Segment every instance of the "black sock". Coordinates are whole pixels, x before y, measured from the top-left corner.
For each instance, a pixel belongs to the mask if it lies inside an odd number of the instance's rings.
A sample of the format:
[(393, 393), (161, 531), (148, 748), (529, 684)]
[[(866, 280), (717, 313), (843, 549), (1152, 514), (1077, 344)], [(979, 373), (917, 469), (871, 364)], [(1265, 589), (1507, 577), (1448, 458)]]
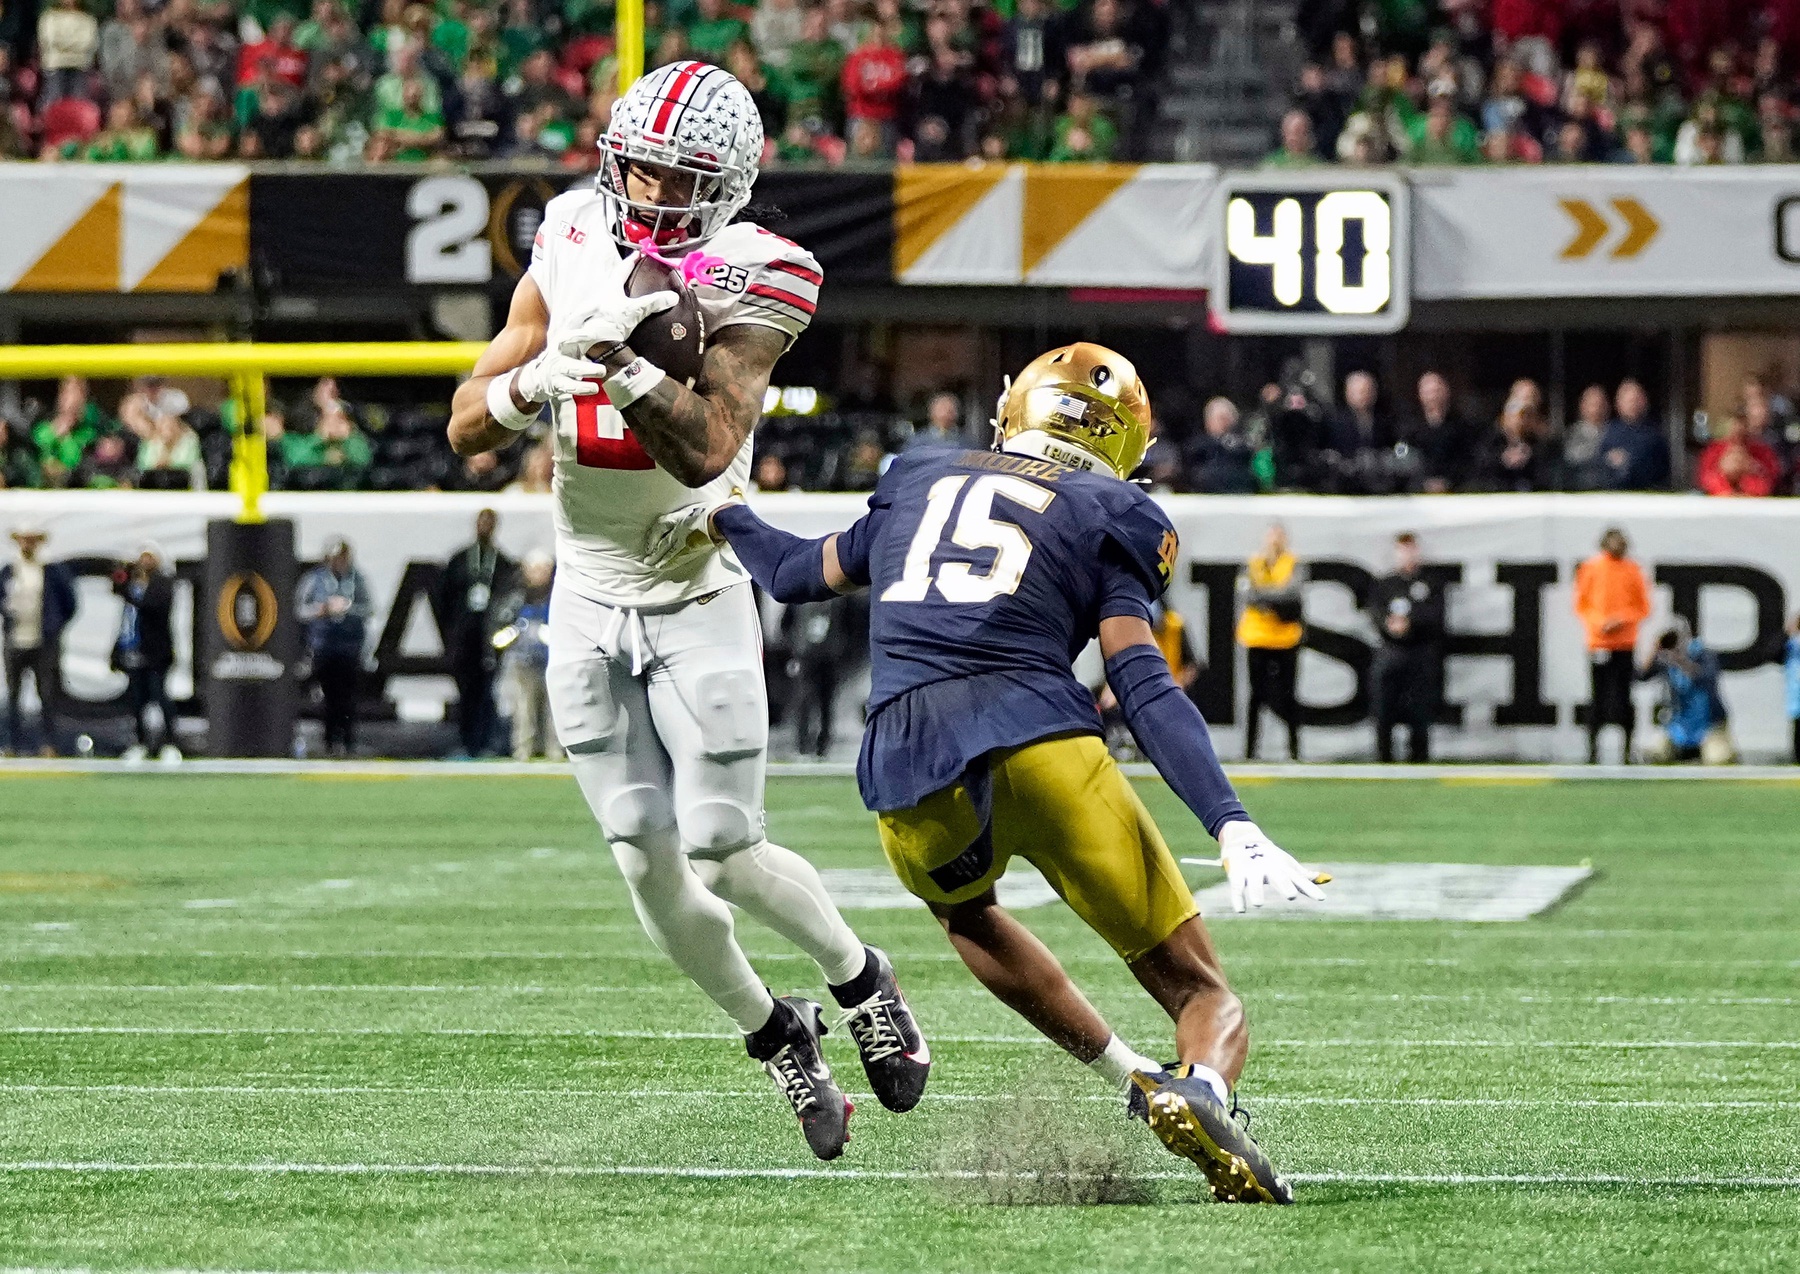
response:
[(872, 950), (865, 945), (866, 960), (862, 971), (852, 979), (844, 983), (829, 986), (829, 990), (840, 1005), (847, 1008), (860, 1004), (875, 994), (878, 986), (879, 964)]
[(746, 1048), (752, 1058), (758, 1060), (768, 1060), (790, 1041), (791, 1011), (778, 998), (767, 1022), (756, 1030), (745, 1035)]

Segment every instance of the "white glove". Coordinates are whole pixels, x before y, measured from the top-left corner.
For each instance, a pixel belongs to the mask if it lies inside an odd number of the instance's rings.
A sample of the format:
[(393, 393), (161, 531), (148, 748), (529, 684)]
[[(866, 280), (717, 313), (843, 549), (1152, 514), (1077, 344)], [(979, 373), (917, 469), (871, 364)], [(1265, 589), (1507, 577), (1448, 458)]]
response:
[(1221, 864), (1227, 872), (1234, 911), (1241, 913), (1246, 910), (1246, 893), (1250, 904), (1260, 908), (1266, 904), (1266, 886), (1273, 886), (1288, 901), (1301, 894), (1318, 901), (1324, 901), (1324, 894), (1313, 882), (1314, 873), (1303, 867), (1290, 855), (1272, 842), (1254, 823), (1240, 820), (1227, 823), (1220, 829), (1218, 838), (1221, 849)]
[(514, 384), (520, 396), (533, 403), (544, 403), (556, 398), (571, 398), (600, 393), (600, 384), (609, 374), (607, 367), (555, 350), (546, 350), (519, 368)]
[(633, 331), (650, 316), (668, 310), (677, 304), (679, 299), (673, 290), (665, 290), (634, 297), (624, 297), (587, 313), (559, 342), (558, 348), (566, 355), (579, 358), (597, 346), (612, 346), (626, 342)]
[(689, 554), (712, 549), (715, 545), (711, 528), (711, 516), (721, 503), (697, 503), (677, 509), (655, 521), (647, 534), (644, 563), (652, 570), (661, 571)]

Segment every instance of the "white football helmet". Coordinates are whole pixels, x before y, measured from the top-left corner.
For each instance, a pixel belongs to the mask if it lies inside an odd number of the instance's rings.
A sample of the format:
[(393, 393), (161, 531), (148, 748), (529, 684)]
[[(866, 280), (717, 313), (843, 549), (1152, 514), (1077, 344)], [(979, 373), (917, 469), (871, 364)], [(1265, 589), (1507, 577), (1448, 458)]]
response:
[[(758, 111), (749, 91), (729, 72), (704, 62), (685, 60), (657, 68), (633, 83), (614, 105), (610, 126), (598, 143), (602, 158), (596, 189), (614, 205), (613, 232), (621, 246), (687, 249), (698, 245), (722, 229), (748, 203), (765, 141)], [(667, 206), (633, 201), (627, 195), (625, 168), (634, 161), (691, 174), (694, 188), (686, 204)]]

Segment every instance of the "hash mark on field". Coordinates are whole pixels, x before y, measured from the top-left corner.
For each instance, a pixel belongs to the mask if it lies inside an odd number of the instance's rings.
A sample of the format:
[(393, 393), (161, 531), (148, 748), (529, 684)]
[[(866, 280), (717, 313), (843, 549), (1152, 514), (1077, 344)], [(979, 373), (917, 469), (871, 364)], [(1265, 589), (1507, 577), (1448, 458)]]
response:
[[(1041, 1179), (1042, 1173), (989, 1173), (971, 1170), (883, 1170), (807, 1167), (746, 1168), (649, 1165), (543, 1165), (393, 1164), (270, 1162), (256, 1163), (64, 1161), (0, 1161), (0, 1173), (214, 1173), (240, 1175), (550, 1177), (612, 1177), (877, 1181), (977, 1180), (995, 1178)], [(1543, 1185), (1800, 1189), (1800, 1177), (1758, 1176), (1657, 1176), (1618, 1174), (1420, 1174), (1317, 1171), (1286, 1174), (1290, 1181), (1305, 1184)], [(1193, 1173), (1163, 1171), (1141, 1173), (1142, 1179), (1198, 1181)]]

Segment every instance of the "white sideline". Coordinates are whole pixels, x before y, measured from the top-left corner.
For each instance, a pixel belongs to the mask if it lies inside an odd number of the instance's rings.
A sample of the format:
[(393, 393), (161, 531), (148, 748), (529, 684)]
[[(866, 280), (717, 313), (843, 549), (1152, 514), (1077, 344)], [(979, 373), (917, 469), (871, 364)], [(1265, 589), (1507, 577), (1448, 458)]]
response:
[[(1800, 766), (1683, 767), (1534, 764), (1478, 764), (1384, 765), (1345, 763), (1341, 764), (1242, 764), (1225, 766), (1232, 778), (1260, 780), (1426, 780), (1494, 784), (1601, 780), (1658, 781), (1744, 781), (1800, 784)], [(569, 767), (563, 762), (392, 760), (325, 761), (321, 760), (195, 758), (174, 766), (106, 760), (13, 758), (0, 760), (0, 774), (99, 774), (302, 775), (355, 778), (569, 776)], [(856, 767), (847, 762), (772, 762), (767, 769), (773, 777), (853, 777)], [(1122, 768), (1132, 778), (1157, 778), (1155, 768), (1145, 763), (1126, 763)]]
[[(402, 1027), (180, 1026), (72, 1025), (0, 1025), (0, 1035), (299, 1036), (416, 1036), (740, 1041), (741, 1034), (725, 1032), (579, 1029)], [(1328, 1038), (1324, 1039), (1259, 1039), (1260, 1048), (1443, 1048), (1648, 1050), (1695, 1049), (1800, 1050), (1800, 1040), (1549, 1040)], [(942, 1043), (1052, 1046), (1045, 1037), (985, 1034), (933, 1035), (933, 1039)]]
[[(770, 1089), (730, 1090), (641, 1088), (601, 1090), (561, 1087), (348, 1085), (344, 1086), (253, 1085), (0, 1084), (0, 1093), (21, 1095), (230, 1096), (352, 1096), (569, 1097), (598, 1100), (686, 1099), (695, 1100), (737, 1100), (776, 1099)], [(1800, 1100), (1756, 1099), (1735, 1100), (1427, 1097), (1376, 1098), (1305, 1095), (1257, 1095), (1250, 1098), (1252, 1106), (1382, 1108), (1577, 1109), (1704, 1109), (1771, 1110), (1800, 1109)], [(928, 1104), (996, 1103), (1025, 1100), (1024, 1094), (929, 1093), (925, 1099)], [(1119, 1098), (1106, 1094), (1078, 1094), (1055, 1099), (1117, 1106)], [(855, 1101), (874, 1100), (872, 1093), (847, 1092)]]
[[(0, 1174), (45, 1172), (102, 1174), (215, 1173), (239, 1175), (553, 1177), (591, 1178), (608, 1177), (877, 1181), (976, 1180), (992, 1178), (1039, 1180), (1046, 1175), (1026, 1172), (1005, 1174), (952, 1170), (884, 1170), (802, 1167), (743, 1168), (651, 1165), (547, 1165), (391, 1164), (280, 1162), (222, 1163), (191, 1161), (152, 1162), (27, 1160), (0, 1162)], [(1286, 1173), (1289, 1182), (1310, 1184), (1531, 1185), (1614, 1185), (1649, 1187), (1800, 1188), (1800, 1177), (1533, 1173), (1505, 1174), (1446, 1173), (1426, 1174), (1319, 1171)], [(1193, 1173), (1163, 1171), (1131, 1174), (1135, 1179), (1199, 1181)]]

